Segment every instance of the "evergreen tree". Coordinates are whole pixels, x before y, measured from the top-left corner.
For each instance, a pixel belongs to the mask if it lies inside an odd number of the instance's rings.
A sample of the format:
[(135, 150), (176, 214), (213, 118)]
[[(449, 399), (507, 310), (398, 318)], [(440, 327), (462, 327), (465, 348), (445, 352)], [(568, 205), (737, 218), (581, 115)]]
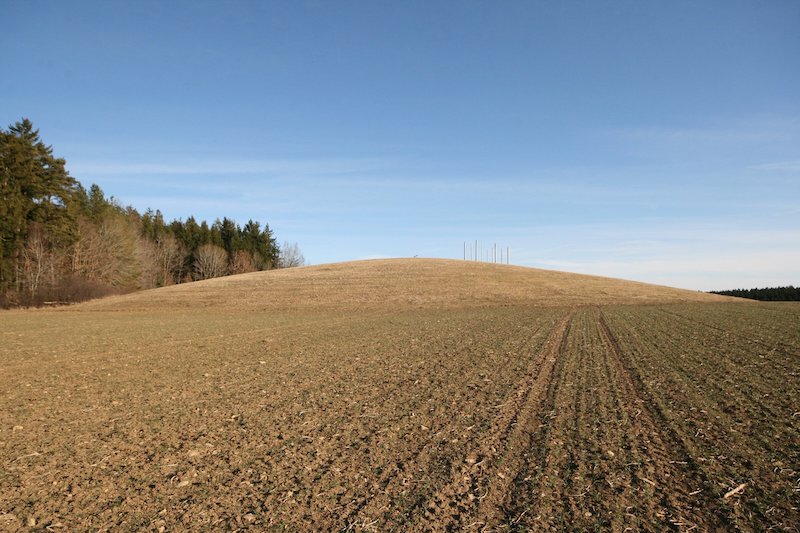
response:
[(47, 234), (50, 245), (64, 245), (74, 241), (78, 224), (73, 210), (68, 208), (78, 190), (76, 181), (66, 172), (64, 159), (54, 157), (52, 148), (44, 144), (28, 118), (10, 126), (8, 131), (0, 130), (0, 221), (0, 290), (13, 282), (14, 265), (17, 260), (31, 224), (36, 223), (37, 230)]
[(219, 229), (222, 246), (226, 251), (229, 258), (232, 258), (236, 250), (240, 249), (238, 245), (238, 240), (239, 229), (234, 221), (225, 217), (221, 222), (217, 221), (218, 231)]
[(258, 243), (257, 252), (261, 257), (263, 262), (259, 269), (269, 269), (274, 268), (279, 264), (280, 249), (275, 238), (272, 233), (268, 224), (265, 224), (264, 229), (260, 235)]
[(92, 184), (89, 191), (88, 200), (88, 214), (90, 218), (96, 222), (102, 219), (105, 214), (113, 207), (111, 202), (105, 198), (105, 196), (100, 186), (96, 184)]
[(250, 219), (242, 228), (240, 240), (242, 244), (242, 249), (252, 253), (250, 254), (257, 252), (259, 240), (260, 240), (261, 232), (260, 224)]

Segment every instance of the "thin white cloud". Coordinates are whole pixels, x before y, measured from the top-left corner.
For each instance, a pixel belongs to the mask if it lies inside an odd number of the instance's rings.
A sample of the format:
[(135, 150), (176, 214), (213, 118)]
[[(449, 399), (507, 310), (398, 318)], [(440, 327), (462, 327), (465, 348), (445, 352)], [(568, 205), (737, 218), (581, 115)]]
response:
[(776, 172), (781, 173), (796, 173), (800, 172), (800, 160), (792, 160), (788, 161), (781, 161), (751, 165), (749, 168), (754, 170)]
[(93, 176), (154, 176), (177, 175), (236, 175), (255, 174), (278, 175), (333, 175), (367, 171), (382, 167), (386, 164), (379, 159), (334, 158), (328, 159), (284, 160), (243, 160), (239, 159), (221, 160), (183, 160), (147, 163), (137, 162), (122, 163), (114, 162), (73, 160), (68, 165), (70, 172), (80, 178), (82, 175)]
[(773, 135), (766, 131), (752, 130), (685, 128), (642, 127), (644, 128), (629, 128), (612, 130), (612, 133), (627, 140), (674, 144), (701, 143), (706, 144), (710, 143), (719, 144), (739, 143), (756, 141), (760, 142), (771, 139)]
[(624, 139), (660, 143), (699, 144), (717, 144), (724, 145), (771, 141), (782, 141), (796, 139), (800, 133), (800, 119), (792, 117), (753, 117), (705, 126), (673, 127), (656, 126), (640, 127), (626, 127), (612, 129), (605, 133)]

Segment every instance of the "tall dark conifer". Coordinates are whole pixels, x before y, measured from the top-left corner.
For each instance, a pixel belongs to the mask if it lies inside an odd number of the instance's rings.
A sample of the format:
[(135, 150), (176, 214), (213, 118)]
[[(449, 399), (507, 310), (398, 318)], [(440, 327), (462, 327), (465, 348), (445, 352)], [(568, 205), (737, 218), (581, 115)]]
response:
[(69, 244), (76, 236), (77, 224), (74, 210), (68, 208), (78, 190), (78, 183), (66, 172), (64, 159), (54, 157), (52, 148), (42, 142), (38, 132), (27, 118), (9, 127), (8, 131), (0, 130), (0, 226), (0, 288), (7, 286), (13, 281), (13, 266), (31, 225), (35, 224), (38, 229), (46, 233), (53, 242), (63, 245)]

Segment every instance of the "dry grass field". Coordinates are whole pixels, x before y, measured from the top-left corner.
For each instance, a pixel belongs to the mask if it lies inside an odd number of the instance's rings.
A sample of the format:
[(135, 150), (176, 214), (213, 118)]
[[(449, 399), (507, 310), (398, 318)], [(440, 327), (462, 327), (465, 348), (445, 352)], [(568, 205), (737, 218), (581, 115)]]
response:
[(613, 530), (617, 531), (798, 530), (800, 509), (800, 305), (763, 304), (631, 282), (516, 267), (437, 260), (390, 260), (349, 263), (242, 275), (121, 296), (60, 309), (0, 312), (0, 530), (358, 530)]

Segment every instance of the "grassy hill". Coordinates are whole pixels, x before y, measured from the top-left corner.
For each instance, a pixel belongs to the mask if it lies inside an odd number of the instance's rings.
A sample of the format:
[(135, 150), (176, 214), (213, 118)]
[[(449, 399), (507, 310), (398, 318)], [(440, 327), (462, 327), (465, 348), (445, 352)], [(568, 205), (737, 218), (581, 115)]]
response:
[(727, 302), (727, 297), (655, 285), (609, 278), (514, 266), (440, 259), (389, 259), (349, 262), (236, 275), (109, 298), (83, 305), (84, 309), (110, 310), (115, 309), (148, 309), (161, 307), (230, 307), (244, 309), (287, 309), (442, 308), (526, 305), (542, 306), (696, 302)]

